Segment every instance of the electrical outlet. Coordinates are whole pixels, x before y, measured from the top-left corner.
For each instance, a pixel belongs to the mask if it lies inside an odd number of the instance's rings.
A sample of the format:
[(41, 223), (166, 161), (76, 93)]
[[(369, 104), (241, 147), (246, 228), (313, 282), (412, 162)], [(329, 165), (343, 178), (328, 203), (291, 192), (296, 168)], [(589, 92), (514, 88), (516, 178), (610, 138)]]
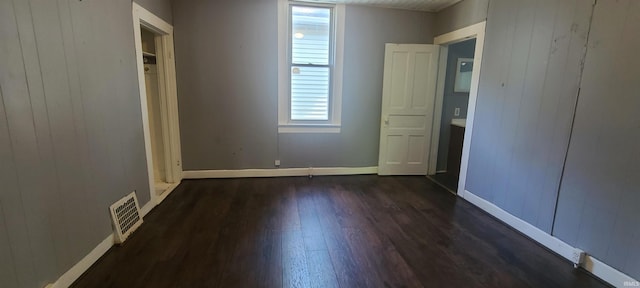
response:
[(460, 108), (458, 107), (456, 107), (454, 111), (454, 116), (459, 116), (460, 114)]
[(274, 165), (277, 167), (281, 166), (280, 165), (280, 160), (275, 160)]

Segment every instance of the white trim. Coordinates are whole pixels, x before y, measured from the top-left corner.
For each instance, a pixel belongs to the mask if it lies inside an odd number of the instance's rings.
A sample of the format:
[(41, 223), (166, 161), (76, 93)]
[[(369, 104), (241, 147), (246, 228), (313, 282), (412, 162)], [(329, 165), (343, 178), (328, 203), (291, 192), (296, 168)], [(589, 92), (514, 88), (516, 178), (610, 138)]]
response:
[[(114, 235), (113, 233), (108, 236), (83, 258), (59, 278), (55, 283), (47, 285), (48, 288), (58, 288), (69, 287), (114, 245)], [(140, 213), (143, 218), (154, 208), (159, 204), (151, 200), (150, 200), (141, 208)], [(180, 183), (173, 183), (160, 197), (160, 202), (166, 198)]]
[(288, 107), (288, 74), (289, 72), (288, 67), (288, 61), (287, 57), (288, 53), (288, 0), (278, 0), (278, 11), (277, 15), (278, 25), (278, 88), (278, 123), (288, 123), (288, 115), (287, 111)]
[(278, 133), (340, 133), (341, 129), (341, 126), (323, 125), (284, 125), (278, 127)]
[(153, 201), (150, 200), (142, 207), (140, 211), (141, 215), (143, 218), (154, 208), (158, 205)]
[(289, 87), (289, 36), (289, 4), (292, 2), (288, 0), (278, 0), (278, 6), (277, 10), (278, 18), (278, 80), (278, 133), (340, 133), (342, 105), (343, 81), (344, 45), (345, 23), (345, 5), (341, 4), (329, 3), (335, 10), (334, 20), (335, 24), (334, 58), (333, 73), (331, 81), (332, 85), (330, 119), (316, 125), (299, 122), (292, 122), (289, 118), (289, 102), (290, 98)]
[(141, 212), (140, 212), (143, 218), (152, 210), (157, 206), (162, 203), (167, 196), (171, 194), (180, 183), (181, 182), (179, 182), (170, 184), (169, 185), (165, 191), (160, 195), (157, 196), (156, 201), (149, 201), (141, 208)]
[(484, 33), (485, 29), (486, 21), (484, 21), (479, 23), (468, 26), (454, 31), (437, 36), (434, 39), (434, 44), (439, 45), (452, 44), (474, 38), (481, 32)]
[(139, 20), (140, 24), (152, 30), (157, 33), (164, 34), (168, 34), (173, 33), (173, 26), (152, 13), (141, 6), (134, 2), (132, 3), (133, 11), (138, 17), (133, 19)]
[(151, 140), (149, 124), (148, 105), (146, 97), (146, 88), (144, 84), (144, 69), (140, 69), (140, 64), (144, 65), (140, 51), (142, 51), (141, 34), (140, 26), (142, 22), (141, 17), (142, 14), (146, 14), (147, 11), (135, 3), (133, 3), (133, 26), (135, 43), (136, 58), (138, 74), (139, 88), (139, 94), (141, 106), (142, 120), (146, 159), (147, 165), (148, 181), (150, 189), (151, 200), (155, 203), (155, 197), (153, 192), (154, 182), (153, 160), (151, 144)]
[(331, 121), (333, 125), (341, 125), (342, 100), (343, 86), (344, 41), (345, 33), (345, 4), (337, 4), (335, 7), (336, 16), (335, 14), (335, 38), (333, 79), (332, 102), (332, 117)]
[[(464, 194), (471, 142), (472, 132), (478, 93), (479, 80), (481, 69), (482, 59), (484, 44), (486, 20), (479, 23), (448, 33), (435, 37), (434, 44), (439, 45), (447, 45), (473, 38), (476, 38), (476, 43), (474, 57), (474, 64), (472, 74), (467, 113), (467, 118), (464, 138), (462, 156), (458, 184), (458, 195)], [(439, 133), (440, 127), (433, 126), (433, 133)], [(443, 98), (443, 94), (436, 94), (436, 103), (438, 103), (438, 98)], [(436, 169), (431, 167), (429, 170)]]
[(170, 151), (172, 162), (169, 167), (173, 167), (173, 169), (166, 169), (172, 171), (172, 178), (167, 180), (171, 182), (179, 184), (182, 179), (182, 158), (180, 136), (180, 130), (178, 110), (177, 83), (175, 60), (174, 42), (173, 33), (171, 33), (161, 38), (163, 42), (163, 46), (166, 53), (165, 62), (165, 74), (166, 84), (168, 91), (167, 105), (168, 119), (170, 119), (168, 128), (170, 137)]
[(163, 71), (159, 75), (165, 84), (158, 87), (163, 111), (161, 111), (162, 116), (167, 118), (162, 120), (162, 128), (165, 139), (165, 149), (164, 153), (170, 157), (165, 156), (166, 161), (165, 168), (167, 181), (173, 183), (179, 183), (182, 178), (181, 160), (177, 103), (177, 94), (175, 74), (175, 65), (173, 45), (173, 27), (162, 19), (156, 16), (136, 3), (132, 3), (132, 14), (139, 87), (144, 140), (151, 201), (158, 205), (161, 201), (154, 189), (154, 170), (149, 123), (148, 107), (144, 74), (144, 67), (140, 26), (144, 27), (160, 35), (160, 40), (156, 42), (157, 46), (157, 59)]
[[(554, 252), (567, 259), (573, 262), (574, 257), (574, 253), (581, 250), (572, 246), (526, 222), (514, 216), (490, 202), (470, 192), (465, 190), (463, 195), (461, 195), (464, 199), (483, 210), (515, 229)], [(585, 255), (584, 260), (579, 266), (603, 280), (617, 287), (623, 287), (625, 282), (635, 282), (638, 281), (595, 258), (589, 255)]]
[(86, 271), (98, 260), (113, 246), (114, 242), (114, 235), (110, 234), (90, 252), (82, 259), (70, 269), (65, 273), (54, 283), (49, 285), (53, 288), (65, 288), (70, 286)]
[(490, 214), (536, 241), (565, 258), (571, 260), (574, 252), (574, 247), (571, 246), (528, 223), (514, 216), (490, 202), (485, 200), (470, 192), (465, 190), (464, 199)]
[(373, 166), (371, 167), (322, 167), (316, 168), (312, 167), (306, 168), (294, 168), (272, 169), (252, 169), (230, 170), (204, 170), (184, 171), (184, 179), (195, 179), (218, 178), (239, 178), (262, 177), (279, 177), (302, 176), (317, 176), (340, 175), (352, 175), (373, 174), (377, 174), (379, 167)]
[[(624, 286), (625, 282), (638, 283), (639, 281), (631, 277), (595, 258), (591, 256), (586, 255), (584, 263), (580, 266), (583, 268), (604, 281), (616, 287), (628, 287), (633, 285), (628, 285)], [(634, 284), (636, 287), (640, 285)]]
[[(178, 185), (179, 187), (180, 182), (175, 182), (177, 183), (171, 183), (167, 189), (161, 194), (157, 196), (157, 203), (154, 207), (158, 205), (164, 201), (175, 189)], [(181, 173), (181, 180), (182, 178), (182, 171)], [(145, 215), (147, 214), (143, 214), (143, 216)]]

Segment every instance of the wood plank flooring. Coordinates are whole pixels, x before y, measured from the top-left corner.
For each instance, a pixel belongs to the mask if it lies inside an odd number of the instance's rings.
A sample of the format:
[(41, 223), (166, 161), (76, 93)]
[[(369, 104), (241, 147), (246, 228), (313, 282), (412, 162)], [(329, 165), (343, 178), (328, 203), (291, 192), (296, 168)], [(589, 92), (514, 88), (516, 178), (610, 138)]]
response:
[(583, 270), (573, 268), (569, 262), (545, 249), (463, 200), (446, 191), (424, 177), (384, 177), (366, 175), (356, 176), (231, 179), (186, 180), (159, 206), (146, 216), (144, 225), (121, 247), (113, 247), (75, 283), (72, 287), (608, 287)]

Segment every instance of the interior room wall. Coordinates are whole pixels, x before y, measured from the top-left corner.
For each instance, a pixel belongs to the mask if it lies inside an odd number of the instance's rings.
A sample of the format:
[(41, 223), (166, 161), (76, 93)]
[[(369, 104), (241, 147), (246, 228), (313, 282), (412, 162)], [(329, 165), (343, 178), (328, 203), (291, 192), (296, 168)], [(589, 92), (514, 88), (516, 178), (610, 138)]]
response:
[(555, 225), (553, 231), (555, 236), (635, 278), (640, 279), (640, 211), (640, 148), (640, 99), (637, 86), (640, 75), (640, 59), (636, 55), (640, 48), (640, 1), (621, 1), (599, 0), (595, 7), (576, 114), (559, 196)]
[(463, 0), (438, 12), (435, 18), (435, 34), (440, 35), (460, 29), (486, 20), (488, 11), (489, 0)]
[(592, 1), (529, 1), (491, 0), (488, 12), (484, 53), (472, 140), (466, 189), (512, 214), (636, 279), (640, 278), (640, 248), (637, 244), (640, 212), (637, 208), (640, 198), (638, 191), (640, 119), (636, 110), (640, 105), (635, 87), (639, 74), (636, 54), (640, 46), (637, 29), (640, 24), (640, 4), (636, 1), (598, 0), (594, 7)]
[(42, 287), (55, 281), (112, 233), (108, 206), (135, 189), (142, 206), (150, 200), (143, 138), (133, 31), (131, 0), (93, 1), (58, 0), (0, 1), (0, 125), (0, 238), (0, 287)]
[[(462, 118), (466, 120), (469, 97), (469, 92), (454, 92), (454, 88), (458, 58), (473, 58), (474, 56), (476, 39), (471, 39), (466, 41), (449, 45), (448, 49), (447, 66), (447, 71), (445, 77), (445, 81), (443, 103), (438, 150), (437, 161), (437, 171), (445, 171), (447, 168), (447, 158), (449, 149), (450, 126), (453, 118)], [(460, 108), (460, 114), (455, 117), (455, 108)]]
[(472, 136), (467, 182), (465, 189), (483, 198), (546, 232), (551, 233), (559, 184), (567, 148), (578, 89), (580, 71), (591, 15), (591, 4), (584, 1), (551, 1), (547, 3), (527, 1), (492, 0), (489, 8), (482, 68)]
[(171, 25), (173, 21), (172, 8), (172, 0), (134, 0), (134, 2), (138, 4), (148, 10), (155, 15), (159, 17)]
[(342, 129), (340, 134), (279, 134), (279, 156), (284, 167), (360, 167), (377, 166), (378, 162), (384, 63), (384, 51), (385, 43), (409, 43), (426, 44), (433, 43), (433, 15), (428, 13), (360, 6), (347, 6), (346, 12), (344, 62)]
[(181, 135), (184, 170), (194, 170), (260, 168), (274, 168), (274, 160), (281, 159), (281, 167), (360, 167), (377, 165), (381, 106), (384, 47), (385, 42), (412, 43), (433, 43), (433, 15), (428, 13), (356, 6), (346, 6), (343, 106), (341, 134), (277, 134), (277, 1), (244, 0), (240, 1), (221, 1), (174, 1), (174, 15)]

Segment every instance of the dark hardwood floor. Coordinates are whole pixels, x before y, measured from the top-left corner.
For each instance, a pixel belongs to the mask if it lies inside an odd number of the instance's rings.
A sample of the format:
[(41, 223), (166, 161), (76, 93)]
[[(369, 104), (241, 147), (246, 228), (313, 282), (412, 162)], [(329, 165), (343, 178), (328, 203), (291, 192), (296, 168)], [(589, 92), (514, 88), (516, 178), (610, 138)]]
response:
[(424, 177), (381, 177), (368, 175), (357, 176), (316, 177), (197, 180), (186, 180), (166, 200), (146, 217), (143, 225), (122, 247), (113, 247), (72, 286), (74, 287), (607, 287), (582, 269), (573, 269), (571, 264), (506, 226), (467, 202), (454, 196)]
[(431, 179), (431, 180), (443, 186), (451, 192), (455, 194), (457, 193), (458, 183), (458, 176), (450, 174), (451, 173), (437, 173), (434, 175), (428, 176), (432, 178)]

